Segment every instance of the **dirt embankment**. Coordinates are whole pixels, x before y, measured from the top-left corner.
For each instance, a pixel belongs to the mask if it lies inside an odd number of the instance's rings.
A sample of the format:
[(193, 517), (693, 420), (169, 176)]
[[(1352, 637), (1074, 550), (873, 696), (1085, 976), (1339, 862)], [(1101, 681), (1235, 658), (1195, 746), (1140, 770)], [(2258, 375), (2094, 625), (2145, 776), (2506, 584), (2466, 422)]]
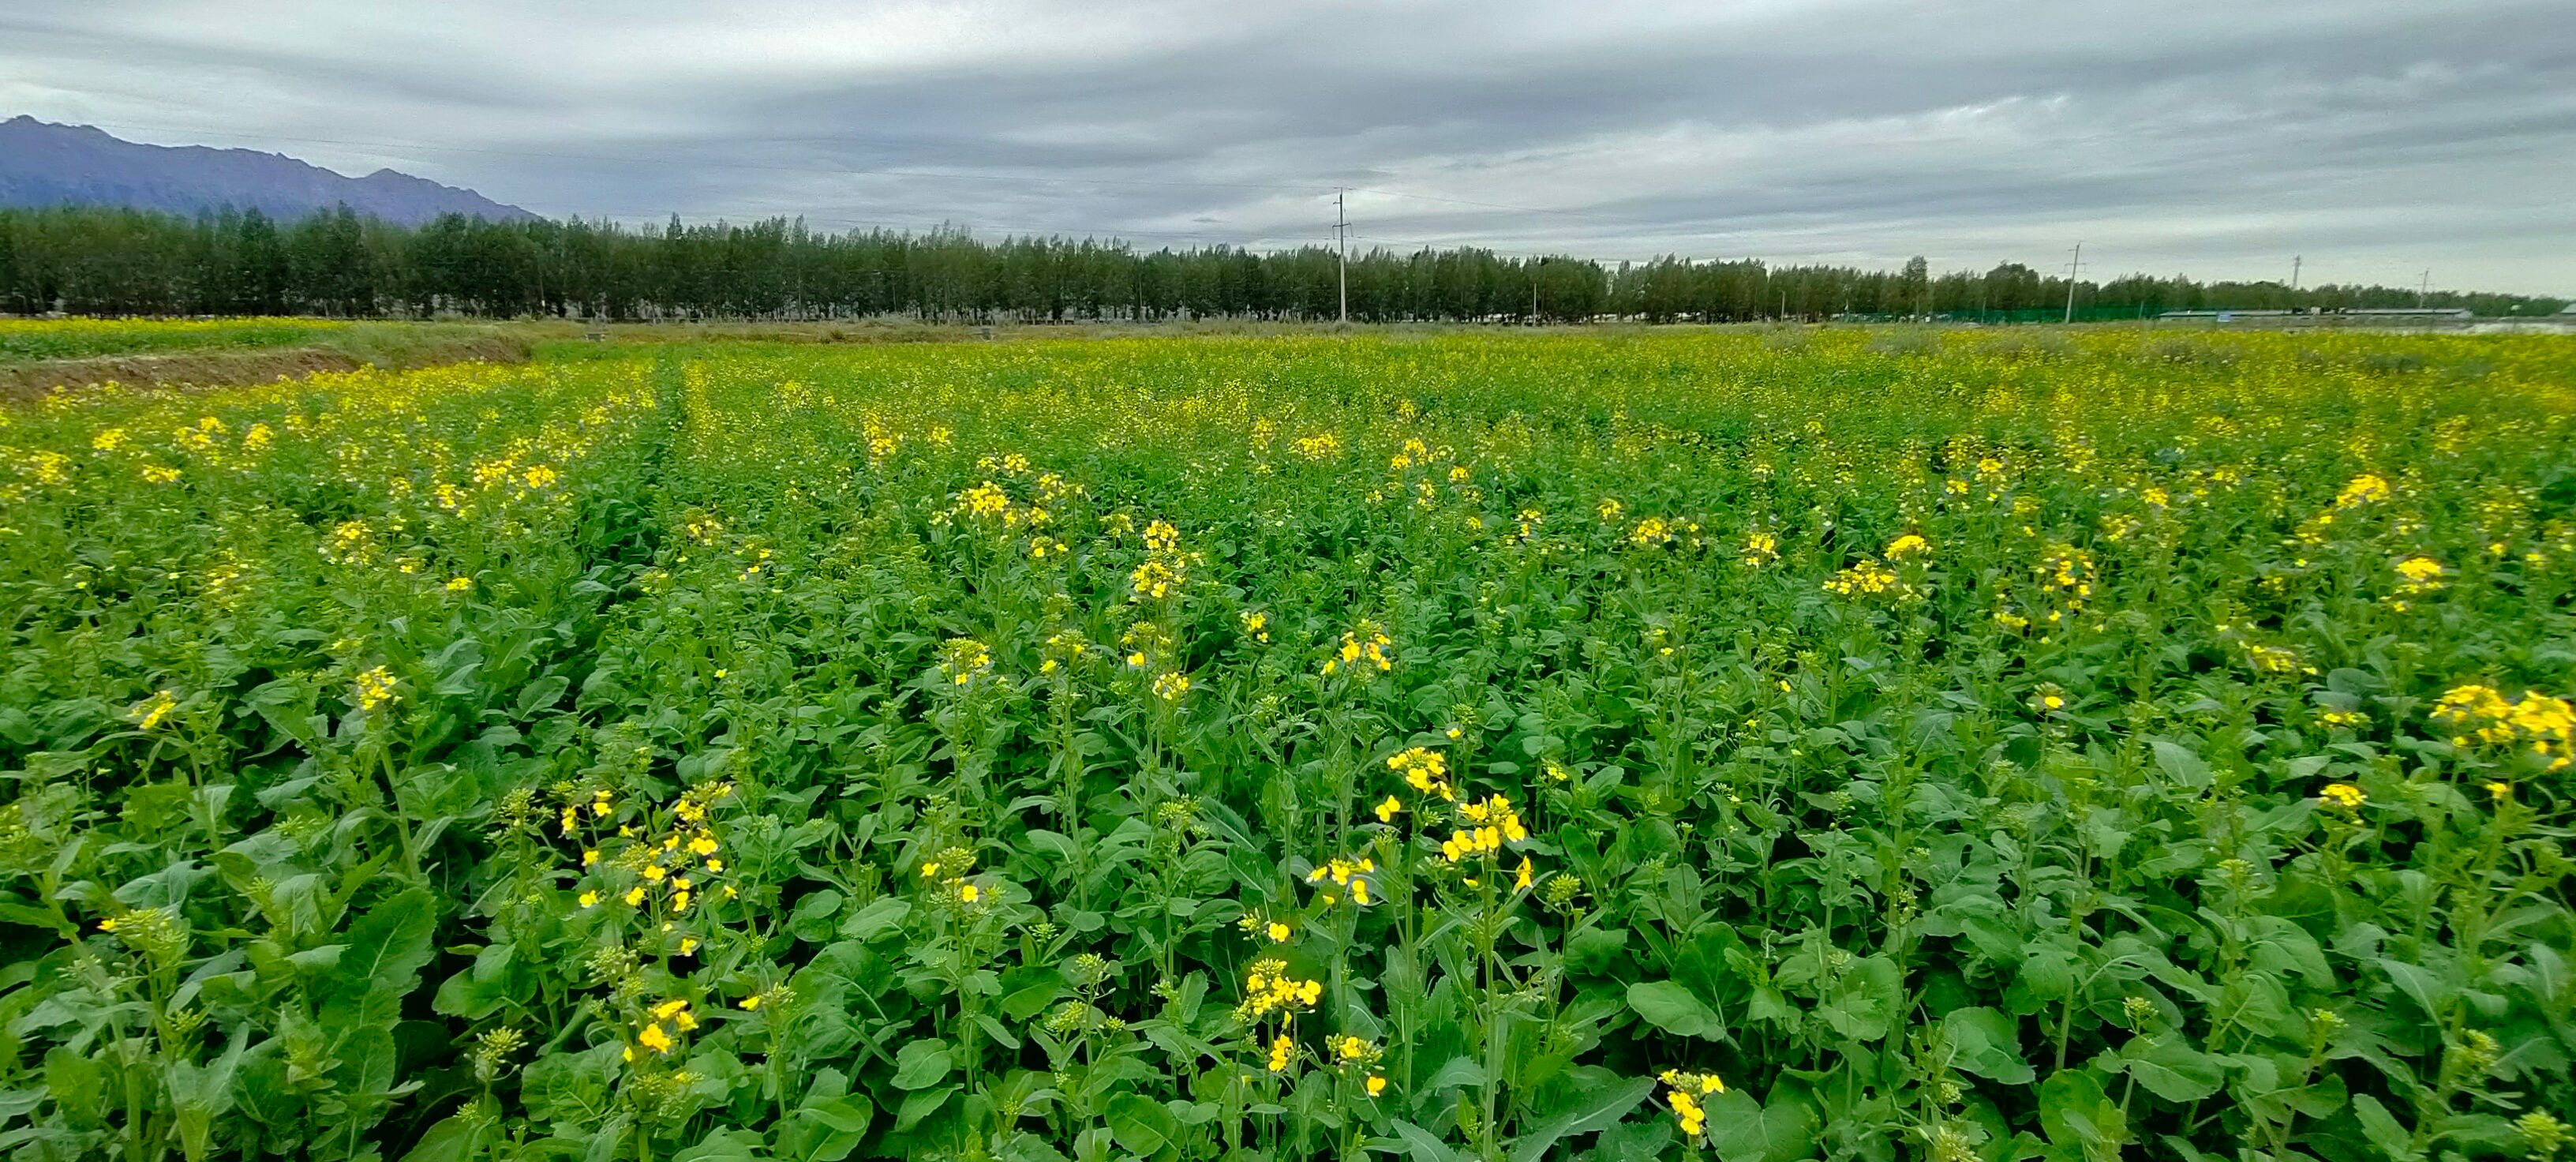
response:
[(59, 387), (87, 387), (111, 382), (138, 387), (206, 388), (258, 383), (321, 372), (351, 371), (370, 364), (398, 370), (474, 361), (505, 363), (525, 362), (531, 356), (532, 344), (518, 337), (480, 334), (391, 352), (362, 355), (327, 347), (292, 347), (143, 354), (48, 361), (0, 367), (0, 401), (38, 397)]

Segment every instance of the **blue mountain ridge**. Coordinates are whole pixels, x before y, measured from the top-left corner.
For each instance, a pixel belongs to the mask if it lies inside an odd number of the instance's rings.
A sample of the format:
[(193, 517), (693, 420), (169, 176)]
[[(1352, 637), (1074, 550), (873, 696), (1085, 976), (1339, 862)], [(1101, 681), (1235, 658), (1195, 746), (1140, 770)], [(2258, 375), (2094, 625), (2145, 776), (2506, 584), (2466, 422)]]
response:
[(476, 193), (384, 168), (357, 179), (280, 154), (199, 146), (167, 147), (125, 141), (94, 127), (53, 124), (22, 115), (0, 123), (0, 207), (119, 206), (189, 215), (222, 208), (257, 209), (275, 218), (292, 219), (345, 204), (359, 214), (413, 226), (449, 212), (495, 220), (529, 219), (537, 215)]

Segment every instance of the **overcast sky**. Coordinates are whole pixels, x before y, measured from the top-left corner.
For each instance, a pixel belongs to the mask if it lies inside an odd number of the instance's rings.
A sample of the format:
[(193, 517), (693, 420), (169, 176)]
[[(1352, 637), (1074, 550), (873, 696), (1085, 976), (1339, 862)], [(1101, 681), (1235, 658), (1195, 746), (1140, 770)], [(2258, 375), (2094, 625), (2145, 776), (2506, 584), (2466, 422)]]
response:
[(2576, 7), (2570, 0), (2161, 2), (1796, 0), (1383, 3), (671, 2), (210, 3), (205, 0), (9, 0), (0, 6), (0, 114), (94, 124), (130, 140), (272, 149), (355, 175), (390, 166), (548, 214), (646, 220), (803, 214), (812, 225), (1120, 235), (1142, 245), (1327, 243), (1336, 187), (1346, 187), (1357, 245), (1478, 244), (1505, 251), (1820, 260), (1892, 266), (1920, 252), (1938, 269), (2059, 264), (2081, 240), (2088, 277), (2138, 271), (2284, 279), (2302, 254), (2306, 281), (2416, 282), (2576, 295)]

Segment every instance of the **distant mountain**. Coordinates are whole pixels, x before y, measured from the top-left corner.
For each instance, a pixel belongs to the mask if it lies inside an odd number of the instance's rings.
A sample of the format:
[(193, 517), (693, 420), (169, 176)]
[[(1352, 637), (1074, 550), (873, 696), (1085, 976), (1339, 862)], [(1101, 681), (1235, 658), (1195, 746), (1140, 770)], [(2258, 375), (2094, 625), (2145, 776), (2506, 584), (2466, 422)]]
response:
[(529, 211), (487, 199), (481, 194), (386, 169), (355, 179), (284, 155), (241, 149), (159, 146), (123, 141), (94, 127), (51, 124), (23, 115), (0, 123), (0, 207), (37, 207), (67, 204), (124, 206), (189, 215), (219, 207), (256, 208), (276, 218), (295, 218), (344, 203), (360, 214), (415, 226), (448, 211), (495, 220), (535, 218)]

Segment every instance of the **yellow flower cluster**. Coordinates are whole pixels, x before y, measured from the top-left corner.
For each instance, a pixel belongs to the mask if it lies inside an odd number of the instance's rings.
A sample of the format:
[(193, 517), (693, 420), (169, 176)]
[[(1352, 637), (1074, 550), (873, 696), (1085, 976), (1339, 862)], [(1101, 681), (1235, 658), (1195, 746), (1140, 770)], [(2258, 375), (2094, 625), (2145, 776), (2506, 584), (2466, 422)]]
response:
[(1132, 571), (1129, 578), (1131, 592), (1136, 600), (1162, 600), (1177, 592), (1185, 582), (1192, 556), (1179, 550), (1179, 530), (1167, 521), (1157, 519), (1148, 524), (1142, 536), (1149, 556)]
[(1874, 596), (1892, 593), (1901, 594), (1907, 590), (1898, 576), (1874, 558), (1865, 558), (1821, 583), (1825, 591), (1845, 596)]
[(1364, 620), (1353, 630), (1345, 633), (1335, 656), (1327, 660), (1321, 672), (1328, 676), (1345, 666), (1366, 662), (1372, 664), (1381, 672), (1392, 671), (1392, 660), (1387, 651), (1392, 639), (1375, 622)]
[(2356, 477), (2345, 485), (2337, 494), (2334, 503), (2336, 508), (2353, 508), (2362, 505), (2386, 501), (2393, 496), (2393, 490), (2387, 481), (2378, 475), (2365, 473)]
[[(676, 1045), (676, 1039), (663, 1027), (668, 1024), (671, 1030), (684, 1033), (695, 1029), (698, 1024), (686, 1000), (675, 998), (658, 1003), (649, 1010), (650, 1018), (636, 1036), (636, 1044), (658, 1055), (668, 1055)], [(636, 1057), (631, 1046), (624, 1051), (625, 1060), (632, 1062)]]
[(971, 638), (960, 637), (949, 639), (941, 650), (941, 669), (956, 686), (965, 686), (979, 676), (989, 672), (992, 666), (992, 657), (989, 649), (981, 642)]
[(2346, 811), (2356, 811), (2366, 802), (2366, 795), (2358, 788), (2349, 783), (2335, 782), (2322, 788), (2319, 795), (2320, 801)]
[(1726, 1092), (1724, 1082), (1715, 1073), (1692, 1073), (1667, 1070), (1659, 1076), (1667, 1087), (1666, 1098), (1685, 1137), (1697, 1138), (1705, 1127), (1706, 1115), (1702, 1100), (1706, 1096)]
[(2269, 674), (2287, 675), (2301, 673), (2305, 667), (2300, 655), (2290, 648), (2253, 643), (2246, 643), (2244, 647), (2249, 665), (2258, 672)]
[(1483, 801), (1469, 801), (1459, 805), (1458, 813), (1468, 826), (1456, 829), (1441, 845), (1442, 856), (1451, 863), (1499, 852), (1506, 841), (1517, 843), (1528, 840), (1529, 834), (1515, 807), (1506, 796), (1496, 794)]
[(938, 883), (941, 891), (940, 900), (968, 910), (986, 903), (988, 894), (985, 888), (970, 878), (977, 864), (977, 857), (971, 849), (951, 846), (920, 865), (919, 874), (924, 880)]
[(1294, 440), (1291, 447), (1296, 455), (1311, 462), (1321, 462), (1339, 457), (1344, 444), (1335, 432), (1319, 432)]
[(1090, 655), (1091, 643), (1077, 630), (1060, 630), (1047, 638), (1043, 644), (1043, 657), (1040, 667), (1041, 674), (1052, 674)]
[[(567, 837), (573, 836), (577, 831), (582, 815), (582, 804), (568, 802), (562, 807), (559, 821), (561, 832)], [(588, 806), (593, 818), (606, 819), (614, 810), (613, 795), (608, 790), (600, 789), (595, 792)], [(596, 862), (595, 850), (585, 860), (585, 867)]]
[(355, 699), (362, 710), (372, 712), (393, 701), (396, 696), (396, 682), (387, 667), (380, 665), (358, 674), (355, 681)]
[(2038, 568), (2043, 587), (2079, 600), (2091, 597), (2094, 559), (2089, 551), (2060, 541), (2049, 546)]
[(2397, 592), (2402, 596), (2411, 596), (2439, 590), (2445, 585), (2446, 568), (2440, 563), (2429, 557), (2418, 555), (2401, 560), (2394, 566), (2399, 578)]
[(1239, 918), (1236, 925), (1248, 935), (1265, 938), (1274, 943), (1286, 943), (1294, 937), (1295, 929), (1290, 923), (1253, 912)]
[(1161, 559), (1148, 559), (1133, 570), (1130, 576), (1132, 593), (1139, 598), (1164, 599), (1185, 580), (1185, 574), (1176, 561)]
[(972, 517), (985, 518), (1003, 518), (1010, 510), (1010, 499), (1007, 493), (989, 480), (958, 494), (957, 509)]
[(1237, 1018), (1248, 1023), (1261, 1021), (1275, 1014), (1285, 1021), (1292, 1021), (1297, 1014), (1310, 1010), (1320, 1001), (1322, 986), (1318, 980), (1298, 980), (1289, 971), (1284, 960), (1265, 957), (1252, 962), (1247, 971), (1244, 1002), (1234, 1011)]
[[(1420, 747), (1414, 747), (1389, 757), (1385, 764), (1401, 776), (1407, 784), (1423, 794), (1434, 795), (1446, 801), (1456, 801), (1456, 792), (1448, 778), (1445, 757), (1438, 752)], [(1394, 811), (1381, 804), (1380, 821), (1391, 821)]]
[[(730, 782), (712, 782), (687, 790), (673, 806), (674, 829), (656, 840), (642, 834), (634, 824), (618, 826), (614, 839), (627, 845), (606, 862), (632, 881), (616, 898), (629, 908), (642, 908), (655, 890), (662, 892), (673, 916), (688, 912), (727, 867), (710, 820), (712, 805), (733, 793)], [(595, 791), (587, 803), (569, 803), (562, 809), (561, 826), (567, 837), (576, 833), (585, 813), (594, 821), (607, 819), (617, 809), (609, 791)], [(580, 860), (585, 871), (602, 863), (600, 847), (586, 847)], [(586, 909), (598, 906), (603, 899), (600, 889), (584, 890), (577, 902)], [(694, 954), (697, 942), (694, 937), (681, 938), (682, 955)], [(730, 883), (716, 887), (725, 899), (737, 898), (738, 892)]]
[(2478, 744), (2522, 750), (2546, 760), (2546, 770), (2566, 769), (2576, 757), (2576, 708), (2568, 700), (2529, 690), (2510, 700), (2492, 687), (2472, 684), (2455, 687), (2442, 696), (2428, 714), (2433, 721), (2454, 732), (2453, 744), (2462, 747)]
[(130, 716), (139, 728), (146, 731), (155, 730), (165, 723), (175, 711), (178, 704), (174, 695), (168, 689), (157, 692), (130, 712)]
[[(1364, 877), (1376, 870), (1373, 860), (1364, 856), (1350, 858), (1334, 857), (1312, 871), (1307, 878), (1307, 883), (1314, 884), (1329, 880), (1334, 886), (1346, 889), (1350, 894), (1354, 905), (1365, 907), (1371, 903), (1371, 883)], [(1322, 896), (1327, 905), (1338, 902), (1335, 893), (1327, 892)]]

